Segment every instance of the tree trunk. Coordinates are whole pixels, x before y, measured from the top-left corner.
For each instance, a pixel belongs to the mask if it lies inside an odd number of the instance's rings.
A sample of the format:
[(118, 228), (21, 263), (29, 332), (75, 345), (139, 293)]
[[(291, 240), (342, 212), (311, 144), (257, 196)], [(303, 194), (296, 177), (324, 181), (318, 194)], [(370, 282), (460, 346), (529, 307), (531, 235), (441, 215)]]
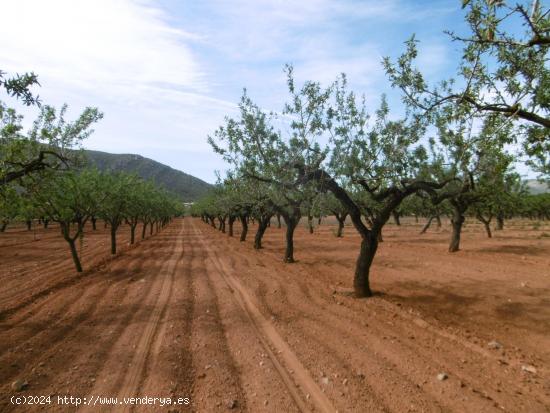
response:
[(400, 226), (400, 216), (398, 212), (394, 210), (393, 212), (392, 210), (392, 214), (394, 221), (395, 225)]
[(27, 220), (26, 222), (27, 230), (30, 231), (31, 231), (32, 227), (32, 222), (31, 220)]
[(368, 297), (372, 296), (372, 292), (370, 288), (369, 273), (370, 275), (370, 268), (377, 250), (378, 242), (378, 234), (371, 232), (365, 236), (362, 240), (360, 248), (360, 253), (357, 260), (354, 278), (354, 292), (356, 297)]
[(228, 235), (231, 237), (233, 237), (234, 233), (233, 228), (234, 222), (236, 219), (236, 217), (232, 216), (231, 215), (228, 219)]
[(490, 223), (492, 219), (492, 215), (490, 215), (488, 219), (486, 219), (480, 214), (482, 213), (478, 213), (476, 216), (477, 219), (481, 222), (482, 222), (486, 231), (488, 238), (492, 238), (492, 233), (490, 227)]
[(260, 249), (262, 248), (262, 244), (261, 244), (263, 236), (267, 228), (270, 218), (264, 219), (260, 218), (258, 228), (255, 235), (254, 244), (254, 249)]
[(426, 224), (421, 231), (420, 234), (422, 234), (426, 233), (430, 226), (432, 221), (435, 217), (433, 216), (431, 216)]
[(460, 241), (461, 231), (463, 224), (465, 220), (464, 213), (465, 211), (461, 208), (454, 206), (454, 211), (453, 216), (451, 220), (452, 226), (452, 230), (451, 239), (449, 247), (449, 252), (454, 252), (459, 251), (460, 245)]
[(91, 220), (92, 225), (92, 229), (95, 231), (97, 229), (96, 224), (97, 219), (94, 217), (92, 217)]
[(310, 215), (308, 215), (308, 229), (310, 234), (312, 234), (314, 233), (313, 222), (313, 217)]
[(276, 214), (277, 222), (277, 228), (281, 229), (279, 228), (281, 228), (281, 216), (280, 214)]
[(147, 222), (144, 222), (143, 225), (141, 237), (141, 239), (144, 239), (146, 234)]
[(285, 221), (286, 227), (286, 236), (285, 234), (286, 244), (284, 262), (291, 263), (295, 262), (293, 255), (293, 236), (295, 229), (299, 222), (299, 218), (292, 216), (288, 216), (282, 215)]
[(73, 261), (75, 265), (76, 271), (80, 273), (81, 272), (83, 271), (82, 268), (80, 260), (78, 256), (75, 240), (71, 239), (66, 239), (69, 244)]
[(492, 234), (489, 223), (487, 222), (483, 222), (488, 238), (492, 238)]
[(242, 225), (242, 231), (240, 237), (240, 241), (243, 242), (247, 239), (246, 238), (248, 230), (248, 221), (246, 216), (241, 216), (240, 218)]
[(419, 221), (418, 216), (419, 215), (415, 214), (415, 223), (418, 223)]
[(118, 226), (118, 225), (111, 224), (110, 232), (111, 244), (111, 254), (114, 255), (116, 254), (117, 248), (116, 233)]
[(153, 234), (154, 228), (154, 221), (149, 223), (150, 232), (150, 236), (154, 235)]
[(75, 241), (81, 233), (82, 227), (79, 225), (77, 233), (73, 239), (70, 235), (70, 223), (64, 222), (59, 222), (61, 228), (61, 232), (63, 237), (68, 243), (70, 247), (71, 253), (72, 258), (77, 272), (82, 272), (82, 268), (80, 260), (78, 254)]
[(7, 227), (8, 223), (8, 222), (2, 222), (1, 226), (0, 227), (0, 233), (6, 232), (5, 231)]
[(498, 214), (496, 217), (497, 222), (496, 229), (497, 230), (503, 230), (504, 226), (504, 215), (502, 214)]
[(135, 232), (137, 224), (136, 222), (136, 224), (132, 224), (130, 225), (131, 231), (131, 236), (130, 243), (132, 246), (135, 242)]
[(47, 229), (49, 225), (49, 221), (48, 219), (44, 219), (43, 222), (43, 228), (46, 229)]
[(321, 224), (322, 218), (320, 215), (318, 218), (318, 226), (322, 225)]
[(435, 215), (435, 216), (437, 224), (437, 227), (440, 228), (441, 228), (442, 225), (440, 215), (439, 214)]
[(336, 234), (336, 237), (342, 237), (343, 233), (344, 226), (345, 222), (345, 216), (343, 217), (336, 216), (336, 217), (338, 221), (338, 226)]

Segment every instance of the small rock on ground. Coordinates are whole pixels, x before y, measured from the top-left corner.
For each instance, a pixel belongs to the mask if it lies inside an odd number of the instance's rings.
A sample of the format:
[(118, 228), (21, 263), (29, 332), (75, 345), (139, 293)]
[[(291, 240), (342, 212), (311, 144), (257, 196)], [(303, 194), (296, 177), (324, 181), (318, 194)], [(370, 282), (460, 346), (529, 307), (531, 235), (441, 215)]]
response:
[(522, 371), (526, 371), (526, 372), (535, 374), (537, 373), (537, 369), (534, 366), (530, 365), (522, 365), (521, 368)]

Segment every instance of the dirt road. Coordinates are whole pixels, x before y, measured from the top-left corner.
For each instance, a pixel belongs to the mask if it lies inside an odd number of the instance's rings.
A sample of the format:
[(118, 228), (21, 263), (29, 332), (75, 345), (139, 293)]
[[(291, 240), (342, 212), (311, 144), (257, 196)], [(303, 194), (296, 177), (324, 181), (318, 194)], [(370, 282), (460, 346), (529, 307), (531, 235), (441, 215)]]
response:
[[(357, 239), (350, 235), (335, 244), (328, 227), (311, 236), (300, 230), (297, 237), (297, 265), (280, 263), (281, 230), (270, 229), (265, 241), (266, 251), (253, 251), (249, 245), (223, 235), (198, 220), (177, 220), (160, 233), (80, 276), (74, 276), (65, 260), (55, 265), (37, 253), (34, 261), (16, 274), (5, 268), (0, 274), (0, 299), (0, 411), (130, 411), (367, 412), (545, 412), (550, 411), (549, 348), (546, 312), (538, 312), (538, 328), (528, 317), (508, 316), (510, 323), (495, 318), (486, 299), (468, 305), (466, 290), (450, 291), (446, 282), (459, 284), (452, 276), (432, 286), (435, 290), (419, 291), (428, 298), (421, 300), (413, 268), (398, 283), (391, 275), (395, 268), (385, 266), (390, 245), (399, 246), (400, 238), (388, 232), (378, 263), (380, 273), (389, 272), (388, 280), (375, 286), (384, 293), (366, 301), (351, 298), (348, 288)], [(131, 405), (121, 401), (128, 397), (188, 399), (188, 404), (157, 406)], [(14, 405), (9, 402), (12, 396), (51, 395), (51, 405)], [(526, 274), (531, 294), (526, 300), (544, 300), (539, 294), (549, 282)], [(465, 299), (465, 309), (447, 312), (444, 301), (430, 300), (430, 294), (446, 293), (448, 301)], [(518, 259), (518, 266), (539, 265), (542, 270), (550, 267), (543, 253), (540, 258)], [(58, 404), (58, 396), (80, 397), (95, 405)], [(439, 265), (440, 274), (453, 273), (452, 262)], [(524, 302), (500, 284), (500, 289), (516, 302)], [(393, 265), (402, 265), (406, 255), (398, 255)], [(117, 398), (116, 406), (104, 404), (106, 398)], [(498, 340), (498, 349), (487, 345), (490, 339)], [(28, 384), (20, 391), (13, 390), (14, 384)], [(475, 263), (479, 257), (472, 252), (468, 260)], [(421, 274), (429, 285), (431, 274)], [(440, 240), (435, 234), (423, 239)], [(100, 248), (91, 242), (90, 251)], [(426, 261), (436, 259), (428, 253)]]

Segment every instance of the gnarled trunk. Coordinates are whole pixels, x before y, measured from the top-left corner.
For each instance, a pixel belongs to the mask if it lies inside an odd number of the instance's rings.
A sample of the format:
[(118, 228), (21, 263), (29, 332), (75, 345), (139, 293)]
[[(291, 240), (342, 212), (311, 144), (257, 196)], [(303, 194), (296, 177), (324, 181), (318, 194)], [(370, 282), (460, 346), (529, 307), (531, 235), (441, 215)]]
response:
[(344, 224), (344, 220), (342, 219), (337, 218), (338, 222), (337, 232), (336, 233), (336, 237), (342, 237), (343, 235)]
[(449, 252), (454, 252), (459, 251), (460, 247), (460, 241), (461, 231), (465, 218), (464, 216), (465, 208), (458, 205), (453, 205), (454, 210), (453, 213), (453, 217), (451, 218), (452, 230), (451, 239), (449, 247)]
[(218, 216), (219, 224), (218, 230), (219, 230), (223, 233), (227, 232), (225, 231), (226, 217), (224, 216)]
[(76, 236), (72, 237), (70, 235), (70, 224), (66, 222), (59, 222), (61, 230), (63, 237), (68, 243), (70, 248), (71, 254), (76, 271), (80, 273), (83, 271), (76, 246), (76, 240), (80, 234), (82, 229), (82, 226), (78, 224)]
[(479, 221), (483, 223), (488, 238), (492, 238), (492, 234), (490, 226), (490, 223), (492, 219), (492, 215), (490, 215), (487, 219), (480, 214), (482, 213), (478, 213), (476, 216), (476, 217)]
[(293, 248), (293, 236), (295, 229), (299, 222), (300, 218), (298, 216), (282, 215), (286, 225), (286, 232), (285, 236), (286, 244), (284, 259), (284, 262), (289, 263), (295, 262), (293, 254), (294, 249)]
[(236, 218), (235, 216), (229, 216), (228, 221), (228, 234), (231, 238), (234, 234), (233, 228)]
[(345, 221), (348, 215), (347, 213), (339, 214), (340, 213), (333, 212), (338, 222), (337, 232), (336, 232), (335, 236), (338, 237), (342, 237), (343, 235), (343, 230), (345, 225)]
[(368, 297), (372, 296), (372, 292), (370, 288), (370, 280), (369, 278), (371, 266), (378, 247), (378, 233), (370, 232), (363, 237), (361, 242), (360, 251), (356, 264), (354, 279), (354, 292), (357, 297)]
[(281, 216), (280, 214), (276, 214), (277, 222), (277, 228), (281, 229), (279, 228), (281, 228)]
[(97, 220), (95, 217), (91, 217), (92, 228), (94, 231), (97, 230), (96, 224)]
[(80, 273), (81, 272), (83, 271), (80, 260), (78, 254), (75, 240), (71, 239), (66, 240), (69, 244), (73, 261), (74, 262), (76, 271)]
[(400, 216), (399, 212), (395, 211), (392, 211), (392, 215), (394, 220), (395, 225), (399, 226), (401, 225), (400, 220)]
[(242, 229), (240, 237), (240, 241), (243, 242), (246, 240), (248, 229), (248, 217), (243, 215), (244, 216), (240, 216), (241, 223), (242, 225)]
[(432, 220), (436, 217), (432, 216), (431, 216), (424, 227), (423, 228), (420, 233), (421, 234), (422, 234), (426, 233), (430, 226), (432, 222)]
[(254, 244), (254, 249), (260, 249), (262, 248), (262, 244), (261, 244), (263, 236), (268, 226), (271, 217), (267, 218), (260, 218), (258, 228), (255, 235)]
[(143, 226), (142, 230), (141, 239), (144, 239), (146, 235), (147, 223), (148, 222), (143, 222)]

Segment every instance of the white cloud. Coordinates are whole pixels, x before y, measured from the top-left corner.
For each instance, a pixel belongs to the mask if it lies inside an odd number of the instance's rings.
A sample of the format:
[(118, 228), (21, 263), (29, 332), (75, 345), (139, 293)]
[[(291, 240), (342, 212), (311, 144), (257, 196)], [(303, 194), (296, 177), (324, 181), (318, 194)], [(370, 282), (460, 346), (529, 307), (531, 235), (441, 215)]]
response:
[(191, 49), (186, 43), (197, 36), (170, 27), (166, 22), (162, 11), (149, 2), (139, 2), (128, 0), (100, 0), (90, 1), (56, 0), (51, 1), (35, 0), (9, 0), (2, 2), (3, 21), (0, 27), (0, 58), (4, 70), (19, 72), (33, 70), (38, 73), (42, 84), (47, 87), (48, 81), (67, 88), (90, 92), (115, 99), (119, 98), (138, 97), (144, 93), (143, 87), (151, 87), (162, 83), (167, 87), (175, 86), (195, 91), (205, 90), (204, 77)]
[[(213, 180), (213, 169), (223, 169), (223, 162), (212, 152), (205, 139), (223, 122), (224, 115), (235, 113), (242, 87), (247, 87), (250, 95), (261, 106), (274, 111), (280, 110), (287, 96), (283, 65), (293, 62), (297, 80), (314, 80), (327, 84), (342, 72), (346, 72), (352, 89), (367, 94), (367, 101), (377, 106), (380, 93), (387, 90), (388, 84), (380, 64), (381, 58), (393, 50), (387, 46), (396, 39), (386, 39), (386, 34), (392, 34), (401, 42), (429, 16), (434, 16), (447, 10), (406, 0), (312, 0), (297, 2), (278, 0), (211, 0), (207, 1), (119, 0), (2, 0), (1, 12), (4, 18), (0, 27), (0, 68), (10, 73), (32, 71), (37, 73), (42, 86), (38, 91), (44, 102), (58, 106), (65, 102), (70, 104), (69, 117), (74, 117), (86, 106), (97, 106), (106, 114), (84, 146), (106, 151), (142, 154), (208, 180)], [(423, 63), (435, 72), (445, 61), (445, 50), (434, 44), (420, 54)], [(35, 115), (25, 109), (27, 125)]]

